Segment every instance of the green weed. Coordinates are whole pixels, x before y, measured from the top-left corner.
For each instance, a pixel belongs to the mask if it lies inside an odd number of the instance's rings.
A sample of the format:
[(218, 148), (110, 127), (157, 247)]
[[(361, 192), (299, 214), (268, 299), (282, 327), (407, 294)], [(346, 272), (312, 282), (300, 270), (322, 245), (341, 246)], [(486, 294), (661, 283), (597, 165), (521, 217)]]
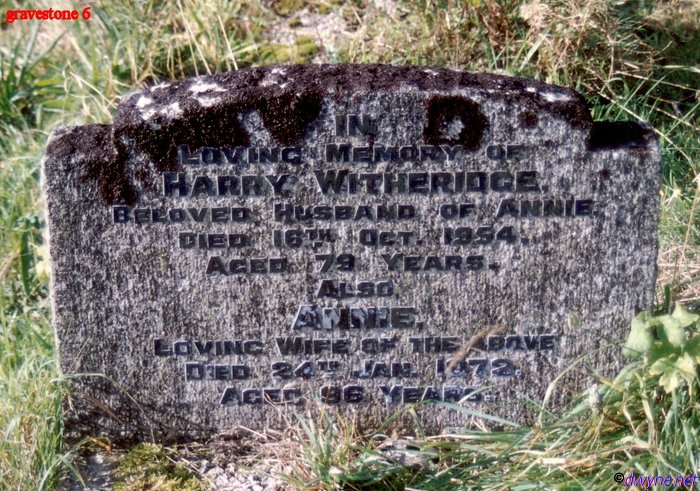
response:
[(196, 473), (189, 469), (183, 464), (174, 461), (174, 452), (158, 445), (145, 443), (133, 447), (121, 460), (117, 470), (114, 491), (203, 491), (205, 488), (203, 484), (197, 477)]

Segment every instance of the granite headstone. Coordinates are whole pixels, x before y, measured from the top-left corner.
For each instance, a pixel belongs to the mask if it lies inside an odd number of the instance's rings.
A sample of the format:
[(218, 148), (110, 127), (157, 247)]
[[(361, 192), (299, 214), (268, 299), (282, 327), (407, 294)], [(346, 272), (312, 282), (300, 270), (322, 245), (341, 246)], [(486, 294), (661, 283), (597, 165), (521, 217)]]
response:
[[(650, 126), (631, 122), (593, 122), (583, 96), (572, 90), (525, 79), (431, 68), (370, 65), (312, 65), (257, 68), (154, 85), (122, 99), (112, 124), (56, 128), (50, 139), (43, 167), (52, 270), (51, 286), (53, 317), (62, 369), (72, 382), (67, 424), (74, 434), (104, 434), (122, 440), (198, 438), (240, 426), (256, 429), (285, 427), (291, 414), (325, 406), (359, 415), (363, 425), (377, 425), (404, 404), (432, 400), (464, 405), (474, 410), (522, 422), (533, 416), (524, 400), (539, 402), (554, 377), (568, 370), (555, 402), (585, 387), (594, 375), (609, 375), (621, 366), (620, 349), (633, 315), (650, 307), (654, 292), (661, 153)], [(465, 424), (465, 414), (438, 405), (425, 405), (420, 414), (426, 427), (437, 429)]]

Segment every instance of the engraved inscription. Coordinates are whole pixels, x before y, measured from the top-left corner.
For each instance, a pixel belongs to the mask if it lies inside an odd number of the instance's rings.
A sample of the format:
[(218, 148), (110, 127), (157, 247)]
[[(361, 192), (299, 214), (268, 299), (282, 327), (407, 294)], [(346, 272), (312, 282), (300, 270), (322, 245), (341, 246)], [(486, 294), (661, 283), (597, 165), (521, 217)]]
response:
[[(386, 405), (427, 400), (485, 402), (490, 396), (472, 386), (480, 380), (518, 378), (524, 373), (518, 363), (509, 358), (509, 353), (556, 353), (559, 337), (554, 334), (495, 334), (476, 340), (467, 356), (458, 355), (467, 339), (436, 333), (416, 306), (401, 306), (402, 290), (396, 280), (405, 275), (431, 275), (425, 279), (469, 275), (495, 275), (511, 265), (496, 259), (495, 250), (528, 247), (538, 240), (524, 232), (533, 219), (585, 219), (602, 213), (603, 205), (588, 197), (556, 192), (543, 174), (528, 165), (534, 149), (525, 143), (492, 142), (476, 160), (462, 144), (376, 143), (385, 114), (334, 114), (335, 141), (316, 147), (303, 146), (193, 147), (184, 143), (176, 146), (180, 170), (162, 172), (160, 193), (166, 205), (112, 206), (112, 222), (124, 226), (173, 226), (178, 250), (196, 259), (204, 277), (230, 281), (264, 274), (272, 279), (305, 270), (311, 282), (307, 294), (319, 304), (301, 301), (295, 311), (279, 321), (289, 327), (267, 343), (257, 339), (207, 340), (154, 340), (154, 356), (184, 358), (183, 381), (189, 383), (231, 381), (218, 398), (221, 406), (302, 404), (306, 397), (300, 388), (257, 387), (245, 385), (252, 379), (292, 384), (316, 380), (355, 379), (358, 383), (317, 385), (317, 396), (327, 404), (357, 404), (367, 399), (366, 381), (391, 381), (377, 387)], [(480, 168), (491, 162), (516, 162), (520, 169), (485, 170)], [(433, 375), (437, 385), (413, 386), (408, 380)], [(254, 367), (244, 359), (270, 356), (268, 365)], [(310, 159), (323, 162), (310, 171), (298, 172)], [(214, 199), (218, 206), (198, 206), (200, 199)], [(349, 143), (347, 138), (372, 139), (367, 144)], [(272, 197), (272, 205), (258, 206), (256, 200)], [(424, 164), (437, 164), (454, 167), (421, 169)], [(454, 166), (469, 156), (468, 165)], [(461, 382), (454, 386), (437, 381)], [(516, 263), (518, 253), (509, 256)]]

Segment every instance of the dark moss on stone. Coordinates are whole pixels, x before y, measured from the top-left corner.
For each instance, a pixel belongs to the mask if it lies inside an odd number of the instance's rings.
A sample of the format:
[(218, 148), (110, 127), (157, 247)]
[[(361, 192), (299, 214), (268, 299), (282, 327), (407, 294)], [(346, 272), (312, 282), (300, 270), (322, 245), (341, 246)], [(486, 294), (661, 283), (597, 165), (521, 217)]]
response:
[(126, 161), (117, 158), (111, 126), (98, 124), (75, 128), (66, 131), (56, 138), (52, 139), (47, 149), (47, 155), (52, 159), (60, 160), (76, 158), (82, 167), (81, 180), (85, 181), (90, 180), (96, 182), (103, 200), (108, 204), (126, 204), (131, 206), (136, 203), (137, 193), (128, 177)]
[[(143, 171), (134, 177), (147, 189), (154, 189), (153, 173), (178, 170), (176, 151), (179, 144), (186, 144), (195, 151), (205, 146), (247, 146), (251, 140), (241, 121), (242, 115), (258, 111), (269, 134), (281, 145), (296, 145), (305, 138), (309, 127), (320, 114), (325, 96), (339, 101), (348, 96), (379, 92), (392, 92), (406, 86), (430, 93), (447, 93), (459, 89), (488, 90), (488, 97), (532, 108), (519, 116), (520, 127), (535, 127), (538, 117), (550, 116), (563, 120), (574, 128), (586, 130), (594, 126), (583, 96), (572, 90), (548, 85), (537, 81), (496, 75), (461, 72), (440, 68), (348, 64), (344, 65), (292, 65), (254, 68), (190, 79), (153, 90), (147, 89), (128, 98), (119, 105), (113, 126), (98, 125), (57, 139), (48, 151), (70, 155), (86, 141), (93, 141), (95, 150), (86, 156), (85, 177), (96, 180), (102, 197), (107, 204), (134, 204), (137, 200), (137, 191), (128, 174), (127, 162), (143, 153), (151, 163), (152, 172)], [(433, 95), (426, 107), (428, 123), (424, 135), (426, 143), (460, 143), (470, 150), (478, 149), (488, 124), (477, 103), (459, 96)], [(621, 132), (617, 141), (601, 125), (590, 138), (591, 149), (607, 148), (623, 143), (629, 134), (632, 145), (641, 143), (638, 133), (631, 127)], [(137, 104), (140, 96), (151, 98), (153, 107), (162, 109), (171, 104), (179, 104), (179, 116), (170, 119), (158, 111), (146, 120)], [(217, 101), (207, 107), (199, 103), (190, 89), (195, 81), (202, 84), (215, 84), (224, 90), (202, 96), (215, 96)], [(449, 135), (448, 126), (458, 116), (465, 124), (456, 138)], [(553, 102), (545, 100), (540, 94), (553, 91), (562, 98)]]
[[(248, 100), (258, 100), (283, 91), (274, 85), (263, 86), (258, 83), (276, 68), (284, 69), (284, 74), (279, 76), (279, 81), (285, 83), (284, 92), (300, 94), (317, 93), (331, 93), (338, 97), (347, 94), (396, 91), (400, 86), (411, 86), (424, 91), (448, 92), (458, 89), (472, 89), (493, 91), (488, 96), (499, 99), (512, 98), (514, 102), (528, 102), (534, 112), (542, 111), (558, 118), (563, 119), (576, 128), (588, 128), (593, 123), (584, 98), (574, 90), (560, 87), (555, 88), (567, 100), (556, 102), (549, 102), (541, 98), (539, 93), (551, 91), (553, 86), (535, 80), (481, 73), (469, 73), (434, 67), (399, 66), (375, 64), (346, 64), (326, 65), (285, 65), (278, 67), (260, 67), (201, 77), (202, 83), (217, 83), (228, 90), (226, 104)], [(186, 80), (159, 91), (155, 98), (156, 104), (168, 100), (173, 101), (180, 92), (185, 93), (192, 81)], [(128, 100), (125, 108), (120, 106), (116, 119), (133, 120), (132, 102)], [(524, 91), (525, 87), (532, 87), (533, 91)]]
[[(433, 96), (426, 101), (426, 123), (423, 136), (425, 143), (433, 145), (444, 144), (462, 144), (466, 150), (472, 151), (479, 149), (485, 131), (489, 126), (487, 118), (483, 114), (478, 103), (465, 97), (453, 96)], [(454, 130), (450, 129), (452, 125), (461, 125), (459, 132), (452, 136)]]
[(594, 123), (589, 136), (588, 147), (591, 151), (616, 149), (621, 148), (638, 148), (643, 149), (648, 147), (649, 141), (655, 138), (654, 133), (650, 126), (634, 122), (626, 121), (611, 122), (603, 121)]
[(323, 93), (316, 89), (303, 93), (297, 93), (290, 91), (270, 96), (262, 100), (259, 109), (266, 128), (275, 139), (282, 145), (293, 145), (300, 142), (305, 136), (307, 128), (319, 115), (323, 101)]
[(520, 127), (527, 128), (533, 128), (537, 126), (537, 115), (533, 112), (527, 111), (520, 114), (518, 119)]
[(549, 103), (542, 101), (538, 101), (538, 110), (553, 117), (567, 122), (573, 129), (589, 130), (593, 123), (590, 111), (582, 95), (574, 92), (574, 100), (563, 102), (557, 102)]
[(124, 144), (125, 140), (141, 151), (145, 152), (153, 163), (156, 171), (161, 172), (177, 170), (176, 150), (179, 144), (187, 144), (196, 149), (207, 146), (243, 146), (248, 145), (250, 138), (238, 118), (240, 108), (221, 105), (206, 108), (199, 105), (194, 101), (181, 98), (177, 101), (184, 106), (185, 117), (169, 120), (162, 116), (154, 117), (152, 122), (143, 121), (139, 124), (131, 125), (116, 125), (115, 130), (119, 147), (119, 161), (128, 160), (129, 148)]
[[(266, 128), (277, 142), (283, 145), (293, 145), (300, 142), (305, 136), (308, 125), (318, 117), (324, 96), (318, 91), (311, 91), (301, 94), (289, 91), (278, 93), (269, 90), (264, 95), (262, 86), (256, 93), (209, 107), (202, 107), (195, 101), (184, 96), (176, 99), (183, 108), (183, 115), (177, 119), (169, 120), (160, 115), (147, 122), (139, 118), (130, 124), (118, 125), (116, 131), (120, 141), (122, 136), (138, 149), (145, 152), (154, 164), (156, 170), (160, 172), (177, 170), (176, 150), (179, 144), (188, 144), (194, 151), (203, 147), (232, 146), (247, 146), (251, 139), (239, 120), (243, 113), (259, 110)], [(120, 150), (120, 159), (129, 150), (122, 146)]]
[(139, 168), (134, 171), (136, 179), (143, 183), (146, 191), (156, 191), (156, 183), (151, 180), (149, 174), (147, 170), (143, 168)]

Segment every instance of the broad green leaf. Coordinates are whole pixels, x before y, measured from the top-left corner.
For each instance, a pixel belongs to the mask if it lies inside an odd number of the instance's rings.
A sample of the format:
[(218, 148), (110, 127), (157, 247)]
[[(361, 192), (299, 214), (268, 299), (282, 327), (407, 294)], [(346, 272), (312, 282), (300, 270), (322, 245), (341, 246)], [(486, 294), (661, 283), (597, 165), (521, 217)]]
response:
[(684, 352), (693, 358), (695, 362), (700, 364), (700, 335), (696, 335), (687, 341), (684, 346)]
[(683, 346), (686, 340), (686, 337), (684, 327), (678, 319), (668, 315), (663, 315), (656, 318), (663, 324), (663, 332), (668, 342), (674, 346), (679, 347)]
[(691, 381), (695, 378), (696, 370), (696, 363), (687, 353), (680, 357), (676, 361), (675, 366), (680, 373), (687, 379)]
[(662, 374), (659, 380), (660, 385), (663, 386), (667, 393), (669, 393), (676, 389), (680, 384), (681, 380), (678, 372), (674, 370), (669, 370)]
[(647, 352), (646, 361), (648, 365), (654, 365), (658, 361), (662, 361), (667, 364), (673, 364), (675, 360), (681, 353), (681, 349), (676, 347), (675, 347), (666, 341), (653, 341), (651, 344)]
[(699, 315), (691, 313), (687, 310), (680, 304), (676, 304), (672, 317), (680, 322), (681, 326), (684, 328), (689, 326), (696, 322), (700, 317)]
[(623, 348), (623, 355), (631, 359), (639, 358), (639, 357), (647, 352), (652, 342), (652, 336), (650, 330), (648, 317), (645, 313), (636, 317), (632, 320), (630, 333)]
[(675, 364), (677, 360), (677, 357), (665, 357), (655, 361), (650, 367), (648, 372), (652, 375), (658, 375), (666, 373), (670, 371), (672, 372), (675, 371)]

